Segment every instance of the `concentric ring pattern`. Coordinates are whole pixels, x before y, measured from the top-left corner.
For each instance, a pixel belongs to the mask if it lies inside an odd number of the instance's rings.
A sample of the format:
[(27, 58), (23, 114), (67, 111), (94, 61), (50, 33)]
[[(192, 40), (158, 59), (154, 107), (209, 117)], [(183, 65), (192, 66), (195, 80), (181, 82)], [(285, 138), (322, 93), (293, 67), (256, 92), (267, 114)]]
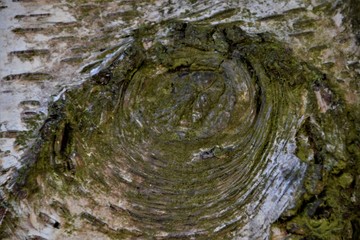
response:
[[(99, 214), (90, 218), (85, 213), (84, 218), (93, 221), (98, 218), (115, 232), (125, 229), (122, 233), (135, 236), (163, 238), (180, 237), (236, 237), (251, 220), (249, 216), (261, 211), (271, 211), (271, 206), (281, 203), (281, 196), (272, 196), (272, 205), (265, 205), (271, 190), (280, 194), (294, 188), (291, 184), (302, 176), (303, 169), (292, 154), (290, 144), (302, 119), (305, 110), (304, 95), (308, 78), (314, 76), (305, 64), (297, 62), (290, 51), (266, 34), (249, 35), (233, 25), (206, 26), (178, 23), (168, 26), (166, 37), (147, 29), (139, 32), (131, 46), (109, 67), (101, 71), (82, 86), (67, 93), (63, 109), (63, 117), (58, 121), (55, 136), (46, 146), (53, 145), (53, 158), (59, 172), (75, 180), (72, 184), (85, 186), (88, 190), (84, 196), (94, 199), (100, 194), (108, 197), (112, 210), (117, 213), (111, 217), (122, 222), (122, 228), (116, 228), (113, 220)], [(48, 181), (59, 188), (57, 180), (50, 176)], [(99, 201), (96, 209), (106, 209)], [(50, 148), (42, 147), (45, 153)], [(275, 179), (284, 181), (276, 184)]]

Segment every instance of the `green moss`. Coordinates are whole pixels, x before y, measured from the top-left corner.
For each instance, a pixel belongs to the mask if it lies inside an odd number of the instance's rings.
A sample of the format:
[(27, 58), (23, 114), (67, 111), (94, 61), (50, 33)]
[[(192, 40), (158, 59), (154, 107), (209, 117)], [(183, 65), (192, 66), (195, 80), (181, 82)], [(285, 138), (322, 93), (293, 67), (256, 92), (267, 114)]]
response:
[(352, 231), (357, 231), (353, 224), (359, 217), (358, 211), (355, 211), (357, 204), (353, 197), (359, 189), (354, 182), (354, 176), (359, 174), (359, 163), (355, 159), (352, 151), (349, 142), (357, 142), (359, 127), (357, 123), (352, 120), (353, 118), (352, 114), (356, 114), (356, 109), (347, 110), (350, 106), (345, 105), (341, 99), (343, 93), (327, 79), (322, 78), (315, 82), (317, 91), (321, 91), (322, 87), (326, 86), (330, 88), (334, 97), (330, 100), (330, 104), (336, 104), (336, 108), (323, 114), (314, 112), (312, 121), (307, 121), (302, 129), (300, 133), (299, 157), (304, 157), (303, 142), (304, 136), (308, 137), (308, 147), (314, 154), (314, 159), (310, 163), (307, 175), (304, 180), (304, 187), (306, 191), (300, 201), (301, 206), (290, 214), (293, 218), (285, 216), (288, 231), (295, 235), (318, 239), (352, 239)]
[(341, 175), (338, 180), (339, 181), (339, 185), (343, 188), (345, 189), (346, 188), (350, 187), (351, 184), (354, 180), (353, 176), (349, 173), (345, 173)]
[[(125, 50), (121, 60), (115, 60), (109, 67), (82, 84), (66, 93), (65, 98), (49, 107), (50, 117), (41, 130), (41, 136), (34, 148), (34, 160), (20, 172), (19, 188), (27, 191), (29, 199), (45, 197), (55, 192), (61, 196), (79, 194), (94, 204), (93, 194), (111, 195), (119, 191), (131, 205), (128, 210), (129, 217), (145, 237), (151, 237), (160, 231), (176, 234), (193, 225), (212, 233), (219, 224), (230, 221), (235, 212), (211, 220), (205, 217), (220, 212), (225, 205), (239, 208), (251, 202), (251, 195), (241, 203), (236, 202), (251, 186), (253, 177), (264, 169), (268, 157), (279, 139), (288, 141), (292, 131), (296, 130), (297, 156), (309, 165), (304, 182), (304, 192), (295, 210), (283, 218), (278, 225), (286, 227), (290, 233), (310, 238), (335, 239), (348, 229), (349, 223), (357, 219), (357, 213), (350, 211), (356, 207), (352, 200), (354, 177), (358, 175), (359, 167), (355, 159), (359, 156), (357, 116), (344, 106), (340, 90), (319, 71), (295, 58), (290, 50), (269, 34), (249, 35), (234, 24), (212, 26), (173, 22), (168, 22), (170, 41), (165, 44), (153, 39), (159, 26), (145, 26), (136, 32), (134, 44)], [(80, 217), (111, 237), (125, 236), (138, 236), (138, 232), (109, 229), (106, 222), (84, 211)], [(325, 113), (319, 113), (314, 90), (326, 96), (331, 109)], [(55, 203), (53, 207), (68, 219), (75, 218), (64, 206)], [(237, 222), (217, 234), (224, 237), (235, 229), (240, 228), (242, 223)], [(225, 193), (222, 201), (214, 203), (213, 207), (203, 207), (221, 193)], [(145, 40), (155, 42), (146, 50), (142, 47)], [(245, 170), (247, 181), (237, 173)], [(296, 126), (302, 117), (306, 117), (301, 127)], [(82, 185), (87, 185), (87, 192), (79, 190)], [(260, 184), (256, 191), (260, 191), (266, 186)], [(130, 180), (120, 169), (132, 176)], [(303, 96), (309, 105), (304, 106)], [(341, 120), (337, 116), (346, 116)]]
[(0, 238), (4, 239), (8, 239), (11, 238), (13, 233), (16, 229), (16, 224), (18, 220), (18, 218), (14, 212), (14, 211), (11, 205), (8, 204), (3, 201), (1, 201), (0, 204), (0, 213), (1, 213), (0, 217), (1, 221), (0, 228)]
[(299, 30), (312, 28), (315, 27), (316, 23), (317, 22), (313, 19), (304, 19), (306, 20), (301, 20), (294, 23), (293, 26), (295, 30)]

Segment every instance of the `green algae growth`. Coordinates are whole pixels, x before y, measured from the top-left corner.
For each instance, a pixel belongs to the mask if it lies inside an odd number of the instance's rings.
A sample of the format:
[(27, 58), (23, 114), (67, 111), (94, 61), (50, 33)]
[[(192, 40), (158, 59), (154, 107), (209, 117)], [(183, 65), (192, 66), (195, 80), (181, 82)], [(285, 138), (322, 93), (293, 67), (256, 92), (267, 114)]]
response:
[[(357, 112), (343, 103), (341, 94), (322, 73), (293, 56), (292, 51), (268, 34), (248, 34), (233, 24), (212, 26), (171, 21), (165, 26), (144, 27), (136, 32), (132, 44), (108, 66), (79, 86), (67, 91), (62, 99), (52, 104), (48, 118), (40, 132), (41, 136), (34, 146), (20, 175), (14, 191), (14, 198), (26, 200), (38, 207), (40, 199), (51, 203), (49, 208), (57, 213), (61, 225), (68, 229), (68, 237), (87, 225), (113, 239), (126, 238), (192, 238), (203, 239), (236, 238), (249, 221), (249, 214), (259, 214), (259, 209), (266, 205), (266, 196), (274, 190), (273, 185), (287, 154), (297, 154), (299, 164), (284, 175), (284, 185), (291, 189), (296, 179), (303, 183), (297, 206), (284, 213), (276, 224), (285, 229), (293, 239), (338, 239), (342, 236), (358, 236), (359, 220), (356, 210), (358, 195), (359, 163)], [(320, 95), (330, 107), (325, 113), (319, 110), (317, 102)], [(286, 145), (295, 139), (296, 151), (288, 153)], [(307, 167), (305, 178), (301, 170)], [(71, 196), (71, 204), (66, 200)]]

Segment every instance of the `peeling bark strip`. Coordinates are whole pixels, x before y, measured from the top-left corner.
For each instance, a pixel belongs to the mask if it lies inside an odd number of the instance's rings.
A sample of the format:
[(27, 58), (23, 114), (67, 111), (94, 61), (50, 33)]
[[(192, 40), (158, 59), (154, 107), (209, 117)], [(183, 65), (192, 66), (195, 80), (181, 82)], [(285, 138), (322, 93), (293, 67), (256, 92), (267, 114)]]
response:
[(27, 81), (38, 81), (51, 80), (52, 78), (53, 77), (49, 74), (45, 73), (36, 72), (34, 73), (27, 73), (15, 74), (9, 75), (4, 77), (3, 80), (8, 81), (20, 80)]
[(36, 28), (14, 28), (12, 31), (15, 33), (19, 34), (32, 33), (36, 33), (41, 32), (45, 30), (45, 28), (38, 27)]
[(23, 57), (27, 57), (40, 56), (47, 55), (51, 52), (47, 49), (31, 49), (31, 50), (13, 51), (8, 54), (11, 56), (13, 55)]
[(51, 16), (51, 14), (49, 13), (38, 13), (40, 14), (36, 14), (22, 15), (17, 15), (13, 18), (19, 19), (30, 18), (47, 17)]

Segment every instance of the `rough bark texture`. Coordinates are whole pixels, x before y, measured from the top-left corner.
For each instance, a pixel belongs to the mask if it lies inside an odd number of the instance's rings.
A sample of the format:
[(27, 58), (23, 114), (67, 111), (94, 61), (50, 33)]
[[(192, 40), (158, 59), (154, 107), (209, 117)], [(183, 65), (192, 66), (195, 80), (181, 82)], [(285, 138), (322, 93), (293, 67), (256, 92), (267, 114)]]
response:
[(330, 1), (275, 1), (260, 3), (249, 1), (140, 1), (40, 1), (1, 1), (0, 16), (2, 22), (0, 39), (2, 47), (0, 65), (1, 192), (0, 221), (1, 237), (13, 239), (23, 238), (36, 239), (127, 239), (171, 238), (198, 239), (359, 239), (359, 206), (360, 191), (358, 82), (359, 76), (359, 1), (353, 0), (344, 2)]

